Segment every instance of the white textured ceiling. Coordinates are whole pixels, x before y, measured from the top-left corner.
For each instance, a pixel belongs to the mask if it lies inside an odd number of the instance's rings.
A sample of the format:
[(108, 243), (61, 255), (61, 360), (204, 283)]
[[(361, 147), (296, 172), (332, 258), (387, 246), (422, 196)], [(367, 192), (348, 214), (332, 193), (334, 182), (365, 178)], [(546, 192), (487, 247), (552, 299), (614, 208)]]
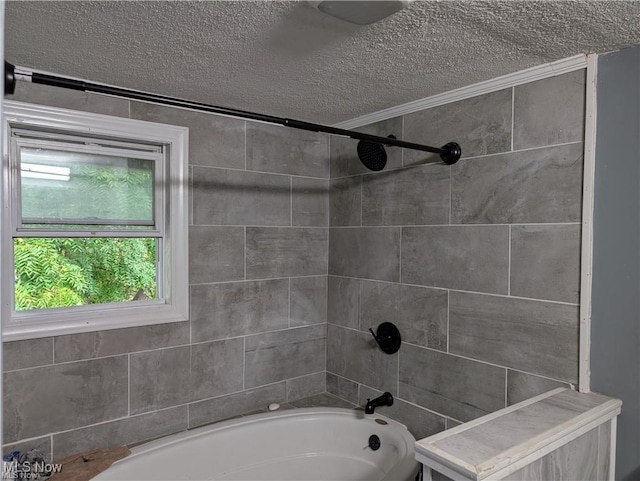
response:
[(17, 65), (142, 90), (258, 112), (325, 123), (333, 123), (580, 53), (611, 51), (640, 43), (640, 1), (417, 1), (399, 13), (371, 26), (356, 26), (322, 14), (304, 2), (260, 1), (156, 2), (35, 2), (13, 1), (6, 2), (6, 59)]

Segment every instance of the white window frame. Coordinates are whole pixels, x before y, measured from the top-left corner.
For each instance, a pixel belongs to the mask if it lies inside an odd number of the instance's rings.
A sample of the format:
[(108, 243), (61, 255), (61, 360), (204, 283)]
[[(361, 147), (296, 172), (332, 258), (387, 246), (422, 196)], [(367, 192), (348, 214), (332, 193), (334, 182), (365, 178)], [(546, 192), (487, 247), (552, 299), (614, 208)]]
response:
[[(189, 315), (188, 292), (188, 128), (181, 127), (12, 101), (4, 101), (3, 106), (3, 157), (1, 190), (2, 212), (0, 227), (0, 276), (0, 311), (3, 340), (17, 340), (128, 327), (149, 325), (187, 320)], [(13, 189), (10, 158), (11, 140), (10, 135), (13, 128), (17, 129), (34, 128), (45, 131), (60, 132), (75, 136), (80, 135), (113, 138), (126, 142), (152, 143), (163, 146), (167, 152), (167, 189), (168, 203), (162, 220), (164, 224), (164, 237), (161, 242), (163, 253), (158, 256), (160, 273), (165, 274), (160, 284), (164, 289), (160, 299), (118, 303), (23, 311), (14, 311), (13, 227), (11, 217), (17, 207)]]

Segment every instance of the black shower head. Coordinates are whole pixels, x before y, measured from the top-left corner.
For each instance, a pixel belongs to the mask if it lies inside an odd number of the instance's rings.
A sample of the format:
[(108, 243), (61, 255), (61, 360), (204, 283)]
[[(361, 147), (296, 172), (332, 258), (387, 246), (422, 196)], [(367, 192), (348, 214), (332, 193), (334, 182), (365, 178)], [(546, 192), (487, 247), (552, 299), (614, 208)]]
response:
[(365, 167), (372, 171), (381, 171), (386, 166), (387, 160), (387, 155), (383, 145), (373, 142), (359, 141), (357, 147), (358, 157)]

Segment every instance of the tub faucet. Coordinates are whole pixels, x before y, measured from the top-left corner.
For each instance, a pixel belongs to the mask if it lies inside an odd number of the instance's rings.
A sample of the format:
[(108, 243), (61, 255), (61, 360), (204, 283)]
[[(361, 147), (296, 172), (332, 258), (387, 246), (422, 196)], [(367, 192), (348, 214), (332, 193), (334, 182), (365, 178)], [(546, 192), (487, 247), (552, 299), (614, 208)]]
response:
[(367, 399), (367, 403), (365, 407), (365, 414), (373, 414), (376, 407), (385, 406), (391, 406), (393, 403), (393, 397), (391, 393), (385, 392), (380, 396), (371, 400), (372, 399)]

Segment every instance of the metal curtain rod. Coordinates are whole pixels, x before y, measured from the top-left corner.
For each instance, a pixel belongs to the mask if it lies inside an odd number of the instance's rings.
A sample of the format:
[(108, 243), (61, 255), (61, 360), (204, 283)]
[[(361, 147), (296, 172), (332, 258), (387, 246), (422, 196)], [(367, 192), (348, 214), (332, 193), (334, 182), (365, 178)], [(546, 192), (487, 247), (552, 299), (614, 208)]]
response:
[(196, 110), (286, 126), (293, 128), (315, 132), (320, 132), (347, 137), (372, 144), (385, 145), (439, 154), (443, 162), (450, 165), (456, 163), (461, 155), (461, 148), (456, 142), (450, 142), (440, 148), (423, 145), (396, 139), (391, 137), (382, 137), (293, 119), (283, 118), (197, 102), (156, 94), (112, 86), (50, 74), (41, 73), (21, 67), (17, 67), (5, 61), (4, 84), (4, 91), (5, 95), (14, 93), (17, 80), (81, 91), (98, 93), (176, 107), (182, 107)]

